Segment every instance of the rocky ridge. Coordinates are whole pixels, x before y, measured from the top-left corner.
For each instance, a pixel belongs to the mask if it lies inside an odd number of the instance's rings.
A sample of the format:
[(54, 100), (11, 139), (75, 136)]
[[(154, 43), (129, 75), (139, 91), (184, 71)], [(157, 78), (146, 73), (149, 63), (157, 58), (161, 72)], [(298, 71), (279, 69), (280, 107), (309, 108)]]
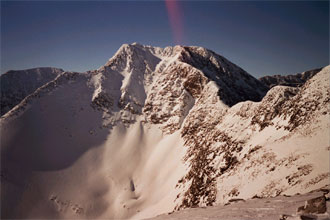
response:
[(0, 75), (1, 91), (0, 108), (1, 110), (0, 115), (2, 116), (15, 106), (21, 102), (25, 97), (32, 93), (37, 89), (47, 83), (53, 80), (60, 74), (65, 71), (61, 69), (48, 67), (40, 67), (42, 68), (37, 68), (15, 71), (17, 70), (11, 70), (5, 73)]
[(291, 75), (281, 75), (265, 76), (258, 79), (265, 85), (270, 88), (271, 88), (278, 85), (289, 86), (294, 87), (298, 87), (302, 86), (305, 82), (311, 78), (321, 70), (323, 68), (319, 68), (315, 69), (303, 72), (304, 73), (299, 73)]

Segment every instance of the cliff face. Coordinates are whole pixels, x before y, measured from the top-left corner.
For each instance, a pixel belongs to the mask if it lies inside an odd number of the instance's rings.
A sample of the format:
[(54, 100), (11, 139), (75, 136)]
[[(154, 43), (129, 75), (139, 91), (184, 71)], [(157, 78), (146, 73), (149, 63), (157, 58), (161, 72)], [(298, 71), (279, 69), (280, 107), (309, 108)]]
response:
[(325, 67), (300, 87), (275, 86), (268, 91), (267, 87), (233, 63), (205, 48), (180, 46), (160, 48), (135, 44), (123, 45), (105, 65), (96, 70), (83, 73), (64, 72), (32, 93), (1, 118), (1, 200), (2, 218), (144, 218), (171, 211), (191, 207), (222, 204), (233, 198), (269, 197), (284, 194), (303, 193), (326, 185), (329, 180), (329, 134), (329, 67)]

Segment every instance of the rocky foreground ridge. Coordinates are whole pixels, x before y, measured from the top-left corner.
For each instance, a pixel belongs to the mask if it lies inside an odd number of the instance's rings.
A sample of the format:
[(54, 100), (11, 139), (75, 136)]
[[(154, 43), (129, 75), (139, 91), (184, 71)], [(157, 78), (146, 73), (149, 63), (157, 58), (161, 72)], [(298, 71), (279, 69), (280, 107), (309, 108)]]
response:
[(175, 212), (170, 212), (151, 219), (219, 219), (236, 220), (240, 219), (253, 220), (326, 220), (330, 219), (329, 210), (330, 210), (329, 187), (325, 187), (305, 194), (298, 194), (290, 196), (288, 195), (283, 195), (271, 198), (260, 198), (256, 197), (247, 200), (236, 198), (223, 205), (218, 205), (210, 207), (196, 208), (191, 208)]

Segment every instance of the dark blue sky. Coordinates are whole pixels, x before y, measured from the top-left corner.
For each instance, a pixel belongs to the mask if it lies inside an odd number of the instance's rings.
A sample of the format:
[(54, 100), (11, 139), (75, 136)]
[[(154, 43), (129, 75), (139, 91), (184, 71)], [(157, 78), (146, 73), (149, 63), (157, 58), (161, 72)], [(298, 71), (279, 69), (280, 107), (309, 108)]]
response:
[[(33, 1), (29, 2), (9, 1), (1, 1), (1, 73), (11, 69), (22, 69), (43, 66), (52, 66), (74, 71), (84, 71), (98, 68), (108, 60), (123, 43), (130, 43), (137, 42), (144, 44), (163, 47), (175, 44), (164, 1), (75, 1), (71, 2), (55, 1)], [(256, 77), (269, 74), (284, 74), (300, 72), (329, 64), (329, 2), (294, 1), (290, 2), (242, 1), (229, 2), (225, 1), (179, 1), (183, 27), (183, 39), (181, 44), (202, 46), (210, 49), (224, 56)]]

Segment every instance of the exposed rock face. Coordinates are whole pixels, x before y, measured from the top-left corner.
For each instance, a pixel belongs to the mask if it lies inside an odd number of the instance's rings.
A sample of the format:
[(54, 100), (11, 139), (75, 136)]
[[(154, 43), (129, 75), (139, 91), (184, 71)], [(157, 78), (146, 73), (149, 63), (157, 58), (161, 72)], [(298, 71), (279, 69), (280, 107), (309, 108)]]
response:
[[(223, 178), (225, 186), (230, 183), (228, 175), (234, 178), (243, 178), (246, 169), (252, 169), (253, 171), (248, 178), (258, 180), (257, 173), (262, 171), (252, 165), (259, 161), (260, 165), (266, 162), (267, 166), (271, 166), (270, 172), (283, 166), (292, 166), (289, 158), (278, 160), (275, 153), (267, 152), (260, 159), (260, 153), (256, 154), (266, 143), (273, 144), (273, 140), (269, 142), (261, 138), (255, 140), (255, 135), (262, 132), (265, 128), (273, 129), (271, 135), (278, 136), (278, 140), (288, 139), (297, 130), (309, 135), (313, 132), (303, 127), (310, 125), (324, 115), (330, 114), (327, 108), (329, 104), (329, 89), (328, 84), (329, 66), (323, 70), (299, 89), (290, 87), (278, 86), (272, 88), (260, 102), (245, 102), (239, 103), (231, 108), (223, 110), (220, 103), (213, 106), (211, 101), (207, 102), (210, 108), (198, 106), (198, 101), (187, 117), (182, 130), (182, 135), (188, 148), (188, 152), (185, 159), (191, 164), (191, 171), (182, 179), (180, 183), (191, 182), (189, 189), (185, 192), (183, 202), (178, 208), (213, 204), (216, 200), (216, 182), (222, 190), (221, 194), (226, 198), (234, 197), (240, 194), (239, 190), (243, 185), (239, 184), (225, 195), (224, 188), (221, 184)], [(262, 196), (278, 195), (283, 191), (301, 183), (298, 179), (302, 176), (312, 174), (313, 168), (309, 165), (297, 167), (298, 171), (286, 177), (288, 181), (284, 186), (273, 184), (266, 186), (261, 192)], [(255, 161), (250, 165), (246, 166), (246, 160)], [(204, 100), (200, 97), (199, 101)], [(194, 108), (198, 109), (195, 113)], [(243, 170), (239, 169), (242, 165)]]
[[(267, 88), (254, 78), (243, 70), (224, 58), (207, 49), (196, 47), (182, 47), (176, 46), (173, 50), (176, 59), (172, 61), (165, 59), (159, 64), (160, 68), (154, 74), (155, 81), (150, 93), (147, 98), (144, 110), (148, 120), (157, 124), (161, 123), (166, 131), (172, 132), (180, 128), (187, 113), (194, 106), (200, 106), (197, 102), (206, 103), (215, 105), (217, 101), (225, 109), (241, 101), (249, 100), (260, 101), (267, 91)], [(213, 97), (211, 102), (210, 97)]]
[(298, 87), (302, 86), (305, 82), (311, 78), (323, 68), (317, 68), (319, 69), (315, 69), (303, 72), (304, 73), (299, 73), (292, 75), (281, 75), (265, 76), (258, 79), (265, 85), (270, 88), (271, 88), (278, 85), (289, 86), (294, 87)]
[[(329, 81), (330, 66), (325, 67), (299, 87), (275, 86), (270, 89), (233, 63), (205, 48), (180, 46), (160, 48), (135, 44), (124, 44), (105, 65), (96, 70), (83, 73), (64, 72), (29, 95), (14, 108), (1, 118), (1, 131), (4, 135), (1, 158), (4, 181), (2, 189), (2, 210), (7, 210), (3, 217), (46, 217), (42, 211), (47, 208), (52, 218), (140, 218), (151, 217), (164, 212), (193, 207), (211, 205), (255, 197), (268, 197), (306, 192), (324, 186), (329, 180), (329, 111), (330, 94)], [(27, 207), (32, 197), (37, 202), (33, 213)], [(23, 179), (29, 187), (15, 185), (16, 179)], [(58, 204), (55, 209), (45, 201), (45, 196)], [(81, 195), (81, 191), (87, 189), (94, 193)], [(17, 212), (8, 208), (13, 205), (20, 207)], [(38, 190), (45, 193), (34, 197)], [(101, 212), (93, 205), (99, 203)], [(74, 207), (74, 213), (67, 207)]]
[(268, 89), (259, 82), (255, 80), (255, 78), (250, 75), (242, 69), (229, 61), (223, 57), (215, 53), (204, 48), (198, 47), (185, 47), (178, 59), (184, 62), (203, 72), (206, 77), (213, 81), (218, 85), (219, 89), (218, 93), (219, 97), (226, 105), (231, 106), (241, 101), (249, 100), (254, 101), (260, 101), (267, 91)]
[(2, 116), (19, 103), (27, 96), (43, 85), (55, 79), (55, 78), (64, 71), (62, 69), (47, 67), (43, 67), (41, 68), (35, 68), (26, 70), (22, 70), (14, 71), (16, 70), (11, 70), (1, 75), (0, 74), (1, 89), (0, 110), (1, 108), (0, 115)]

